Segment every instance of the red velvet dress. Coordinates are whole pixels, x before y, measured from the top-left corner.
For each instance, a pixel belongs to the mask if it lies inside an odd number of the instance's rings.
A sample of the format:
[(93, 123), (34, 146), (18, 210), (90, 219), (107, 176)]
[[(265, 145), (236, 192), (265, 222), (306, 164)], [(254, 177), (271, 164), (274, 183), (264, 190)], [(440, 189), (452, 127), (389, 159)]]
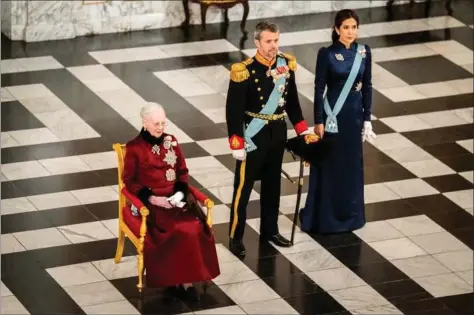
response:
[(218, 276), (220, 272), (216, 250), (214, 237), (206, 228), (202, 221), (185, 208), (177, 208), (167, 209), (151, 205), (148, 201), (148, 197), (152, 195), (169, 197), (177, 191), (182, 191), (186, 196), (189, 192), (187, 184), (188, 180), (188, 171), (183, 154), (176, 140), (173, 136), (166, 134), (157, 139), (147, 132), (142, 130), (139, 136), (127, 143), (123, 177), (124, 184), (131, 192), (139, 197), (149, 210), (147, 236), (144, 249), (144, 260), (146, 276), (146, 286), (151, 287), (161, 287), (208, 281)]

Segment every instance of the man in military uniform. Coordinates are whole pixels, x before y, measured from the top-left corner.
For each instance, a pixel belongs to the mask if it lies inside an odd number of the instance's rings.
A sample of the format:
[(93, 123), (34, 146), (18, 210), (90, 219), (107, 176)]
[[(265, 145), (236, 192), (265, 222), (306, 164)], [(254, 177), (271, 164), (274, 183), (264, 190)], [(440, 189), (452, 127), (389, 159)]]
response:
[(226, 105), (226, 116), (230, 147), (236, 162), (234, 189), (230, 220), (230, 250), (238, 256), (245, 256), (245, 247), (242, 241), (246, 222), (246, 209), (255, 180), (261, 180), (261, 189), (260, 196), (261, 214), (260, 235), (262, 240), (271, 241), (277, 246), (290, 247), (291, 242), (279, 234), (278, 221), (280, 199), (281, 171), (284, 150), (287, 137), (287, 126), (285, 120), (285, 111), (299, 136), (310, 133), (302, 114), (295, 81), (296, 61), (292, 55), (280, 53), (278, 49), (279, 29), (277, 25), (261, 21), (256, 27), (254, 41), (258, 49), (254, 57), (232, 65)]

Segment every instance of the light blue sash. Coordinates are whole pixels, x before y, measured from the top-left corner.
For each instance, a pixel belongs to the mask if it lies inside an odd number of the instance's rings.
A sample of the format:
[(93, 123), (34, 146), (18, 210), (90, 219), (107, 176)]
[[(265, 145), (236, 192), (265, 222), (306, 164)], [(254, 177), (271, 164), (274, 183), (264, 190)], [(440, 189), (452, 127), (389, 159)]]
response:
[[(278, 103), (281, 97), (282, 93), (279, 92), (278, 87), (281, 85), (285, 86), (286, 81), (286, 77), (282, 76), (276, 81), (272, 92), (266, 104), (259, 113), (260, 114), (269, 115), (274, 114), (279, 105)], [(244, 136), (246, 143), (246, 151), (249, 152), (253, 151), (257, 149), (257, 147), (254, 143), (251, 138), (255, 136), (265, 125), (267, 121), (257, 118), (253, 118), (246, 129), (244, 129)], [(277, 63), (276, 67), (285, 66), (287, 61), (281, 57), (277, 57)]]
[(325, 126), (325, 131), (332, 133), (338, 133), (338, 129), (337, 116), (344, 104), (350, 91), (352, 88), (356, 77), (360, 69), (361, 63), (363, 57), (361, 52), (365, 47), (364, 45), (358, 44), (357, 51), (350, 73), (337, 100), (333, 110), (332, 111), (328, 101), (327, 92), (324, 101), (324, 109), (328, 117), (327, 118)]

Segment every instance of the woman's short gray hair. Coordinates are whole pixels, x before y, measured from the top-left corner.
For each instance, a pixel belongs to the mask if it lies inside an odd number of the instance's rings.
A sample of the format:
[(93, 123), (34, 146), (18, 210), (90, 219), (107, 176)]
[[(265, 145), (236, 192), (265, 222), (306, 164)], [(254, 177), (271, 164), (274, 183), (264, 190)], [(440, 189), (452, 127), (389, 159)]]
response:
[(259, 40), (260, 40), (260, 36), (263, 31), (268, 31), (273, 33), (277, 33), (279, 32), (279, 28), (277, 24), (268, 22), (269, 21), (263, 21), (261, 22), (260, 22), (256, 25), (254, 33), (254, 39)]
[(147, 102), (142, 108), (140, 114), (142, 119), (143, 119), (148, 115), (156, 111), (160, 110), (164, 111), (164, 109), (160, 104), (153, 102)]

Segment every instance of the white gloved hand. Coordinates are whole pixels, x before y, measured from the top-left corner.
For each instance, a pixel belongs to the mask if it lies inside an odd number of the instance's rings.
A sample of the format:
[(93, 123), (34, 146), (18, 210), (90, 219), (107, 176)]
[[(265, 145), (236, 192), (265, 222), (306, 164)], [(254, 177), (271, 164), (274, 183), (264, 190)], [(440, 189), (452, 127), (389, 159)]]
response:
[(374, 141), (376, 139), (376, 135), (373, 131), (373, 129), (372, 125), (370, 121), (365, 121), (364, 124), (364, 126), (362, 130), (362, 142), (364, 142), (366, 141), (370, 143), (373, 143), (373, 139)]
[(306, 130), (300, 133), (300, 135), (306, 135), (310, 134), (310, 133), (309, 129)]
[(246, 153), (245, 149), (241, 149), (237, 150), (232, 150), (232, 154), (235, 159), (242, 161), (246, 159)]
[(167, 199), (169, 203), (175, 207), (183, 208), (182, 207), (186, 204), (183, 202), (182, 201), (184, 197), (184, 193), (180, 191), (179, 191)]

